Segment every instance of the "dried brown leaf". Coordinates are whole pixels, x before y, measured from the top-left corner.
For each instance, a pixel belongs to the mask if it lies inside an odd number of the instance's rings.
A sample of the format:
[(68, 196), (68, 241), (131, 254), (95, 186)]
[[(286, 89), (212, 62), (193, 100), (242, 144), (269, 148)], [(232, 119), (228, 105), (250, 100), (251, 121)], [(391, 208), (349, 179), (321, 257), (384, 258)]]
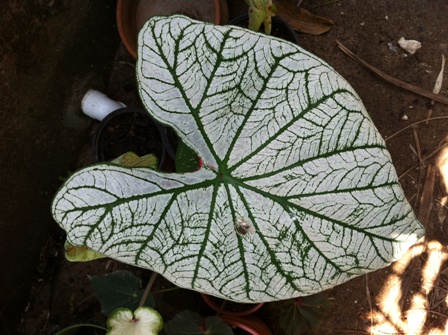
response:
[(286, 0), (277, 0), (275, 3), (277, 7), (277, 14), (287, 21), (290, 26), (296, 31), (303, 33), (314, 35), (320, 35), (325, 33), (330, 30), (334, 23), (332, 20), (326, 17), (317, 16), (302, 8), (298, 8), (296, 3)]

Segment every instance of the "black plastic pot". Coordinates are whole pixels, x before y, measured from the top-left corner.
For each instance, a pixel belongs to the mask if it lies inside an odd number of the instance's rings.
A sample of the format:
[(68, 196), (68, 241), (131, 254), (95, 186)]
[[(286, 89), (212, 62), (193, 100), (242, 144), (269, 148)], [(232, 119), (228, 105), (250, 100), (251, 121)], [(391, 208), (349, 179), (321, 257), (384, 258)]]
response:
[[(276, 16), (272, 16), (272, 27), (271, 36), (278, 37), (291, 42), (298, 44), (298, 39), (297, 35), (290, 25), (284, 20), (280, 17)], [(229, 22), (229, 25), (232, 25), (244, 28), (248, 28), (249, 19), (249, 15), (245, 14), (234, 19)]]
[(164, 165), (166, 157), (167, 147), (167, 129), (155, 121), (147, 111), (133, 107), (124, 107), (113, 112), (103, 119), (96, 131), (94, 138), (93, 149), (93, 158), (94, 162), (106, 162), (114, 159), (127, 152), (133, 152), (140, 156), (143, 156), (151, 153), (156, 155), (159, 160), (159, 169)]
[(93, 324), (86, 323), (84, 324), (78, 324), (66, 327), (57, 333), (55, 334), (58, 335), (95, 335), (106, 334), (108, 330), (108, 329), (102, 326), (97, 325)]

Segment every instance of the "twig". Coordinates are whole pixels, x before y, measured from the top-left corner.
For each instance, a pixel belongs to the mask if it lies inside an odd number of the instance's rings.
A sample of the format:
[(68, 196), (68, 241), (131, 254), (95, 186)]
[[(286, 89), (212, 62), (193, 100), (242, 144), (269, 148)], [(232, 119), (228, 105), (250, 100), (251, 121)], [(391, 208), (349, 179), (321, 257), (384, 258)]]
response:
[[(413, 177), (415, 176), (409, 175), (410, 180), (411, 179), (416, 183), (418, 183), (418, 180), (414, 178), (416, 177)], [(413, 198), (417, 195), (414, 193), (415, 194), (411, 197)]]
[(368, 332), (363, 330), (353, 330), (348, 329), (344, 330), (335, 330), (335, 332), (342, 332), (347, 333), (345, 332), (351, 333), (355, 333), (368, 334)]
[(398, 79), (391, 76), (381, 71), (375, 67), (369, 64), (356, 55), (346, 47), (339, 41), (336, 42), (339, 48), (346, 54), (350, 57), (358, 62), (373, 72), (383, 79), (399, 87), (428, 98), (441, 103), (448, 105), (448, 98), (443, 96), (438, 95), (414, 85), (410, 84)]
[(313, 10), (317, 8), (325, 6), (336, 3), (343, 1), (344, 0), (331, 0), (333, 1), (328, 1), (324, 3), (318, 4), (310, 9), (311, 10)]
[[(413, 201), (416, 196), (416, 193), (414, 193), (408, 200), (410, 204), (412, 201)], [(411, 175), (407, 175), (411, 178), (414, 179)]]
[(413, 146), (412, 144), (407, 145), (409, 146), (409, 148), (416, 157), (418, 158), (419, 155), (417, 151)]
[(176, 286), (172, 287), (164, 289), (157, 290), (152, 292), (153, 295), (163, 293), (169, 292), (177, 290), (181, 289), (180, 288)]
[(440, 203), (438, 204), (444, 208), (444, 209), (448, 210), (448, 207), (439, 200), (437, 199), (434, 200), (438, 203)]
[(434, 187), (436, 175), (436, 169), (434, 164), (429, 164), (427, 170), (426, 178), (424, 184), (423, 191), (420, 199), (420, 203), (418, 217), (419, 221), (425, 226), (423, 227), (433, 226), (430, 222), (429, 218), (433, 205), (433, 199)]
[(391, 135), (386, 138), (385, 139), (386, 142), (397, 135), (404, 131), (417, 125), (421, 123), (425, 123), (429, 121), (433, 121), (443, 119), (448, 119), (448, 116), (442, 116), (438, 117), (435, 117), (419, 121), (413, 123), (403, 128), (395, 133)]
[(425, 165), (423, 161), (422, 162), (421, 149), (417, 132), (415, 128), (413, 130), (413, 135), (416, 146), (417, 154), (418, 159), (422, 166), (423, 167), (425, 167)]
[(407, 313), (411, 311), (425, 311), (430, 313), (436, 315), (440, 316), (444, 318), (448, 318), (448, 315), (443, 314), (435, 311), (423, 309), (424, 308), (413, 308), (415, 309), (410, 309), (403, 312), (406, 313)]
[(140, 307), (144, 306), (145, 303), (147, 299), (152, 286), (157, 276), (157, 272), (153, 272), (149, 280), (144, 292), (140, 301), (139, 306)]
[(126, 65), (131, 67), (134, 68), (136, 67), (135, 63), (132, 63), (128, 61), (118, 61), (117, 63), (120, 65)]
[(423, 169), (425, 166), (424, 162), (422, 159), (421, 153), (421, 149), (419, 141), (417, 132), (415, 128), (413, 128), (413, 135), (416, 146), (417, 154), (418, 159), (420, 167), (419, 170), (417, 188), (417, 195), (415, 201), (415, 205), (416, 205), (419, 199), (420, 195), (420, 188), (422, 176)]
[[(423, 161), (425, 161), (430, 158), (437, 154), (439, 151), (443, 149), (443, 147), (440, 147), (438, 148), (426, 156), (427, 157), (422, 158)], [(399, 180), (401, 179), (411, 171), (420, 165), (420, 163), (415, 165), (414, 165), (401, 174), (398, 178)]]

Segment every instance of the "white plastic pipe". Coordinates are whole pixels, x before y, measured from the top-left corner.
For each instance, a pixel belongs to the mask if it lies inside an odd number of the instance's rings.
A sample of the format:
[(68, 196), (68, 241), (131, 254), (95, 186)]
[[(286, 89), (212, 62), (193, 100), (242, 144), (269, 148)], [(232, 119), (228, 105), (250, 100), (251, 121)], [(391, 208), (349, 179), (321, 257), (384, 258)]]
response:
[(84, 96), (81, 103), (81, 107), (84, 114), (99, 121), (101, 121), (108, 115), (114, 111), (121, 108), (126, 107), (123, 103), (110, 99), (108, 96), (101, 92), (96, 90), (90, 89)]

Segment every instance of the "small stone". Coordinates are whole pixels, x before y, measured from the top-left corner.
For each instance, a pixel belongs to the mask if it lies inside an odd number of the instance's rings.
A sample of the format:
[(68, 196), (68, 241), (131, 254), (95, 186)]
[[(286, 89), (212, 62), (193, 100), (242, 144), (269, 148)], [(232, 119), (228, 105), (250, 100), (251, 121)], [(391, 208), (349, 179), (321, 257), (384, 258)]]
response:
[(413, 54), (419, 49), (421, 48), (421, 44), (419, 41), (413, 40), (407, 40), (403, 37), (401, 37), (398, 41), (398, 45), (403, 49), (408, 52), (408, 53)]

